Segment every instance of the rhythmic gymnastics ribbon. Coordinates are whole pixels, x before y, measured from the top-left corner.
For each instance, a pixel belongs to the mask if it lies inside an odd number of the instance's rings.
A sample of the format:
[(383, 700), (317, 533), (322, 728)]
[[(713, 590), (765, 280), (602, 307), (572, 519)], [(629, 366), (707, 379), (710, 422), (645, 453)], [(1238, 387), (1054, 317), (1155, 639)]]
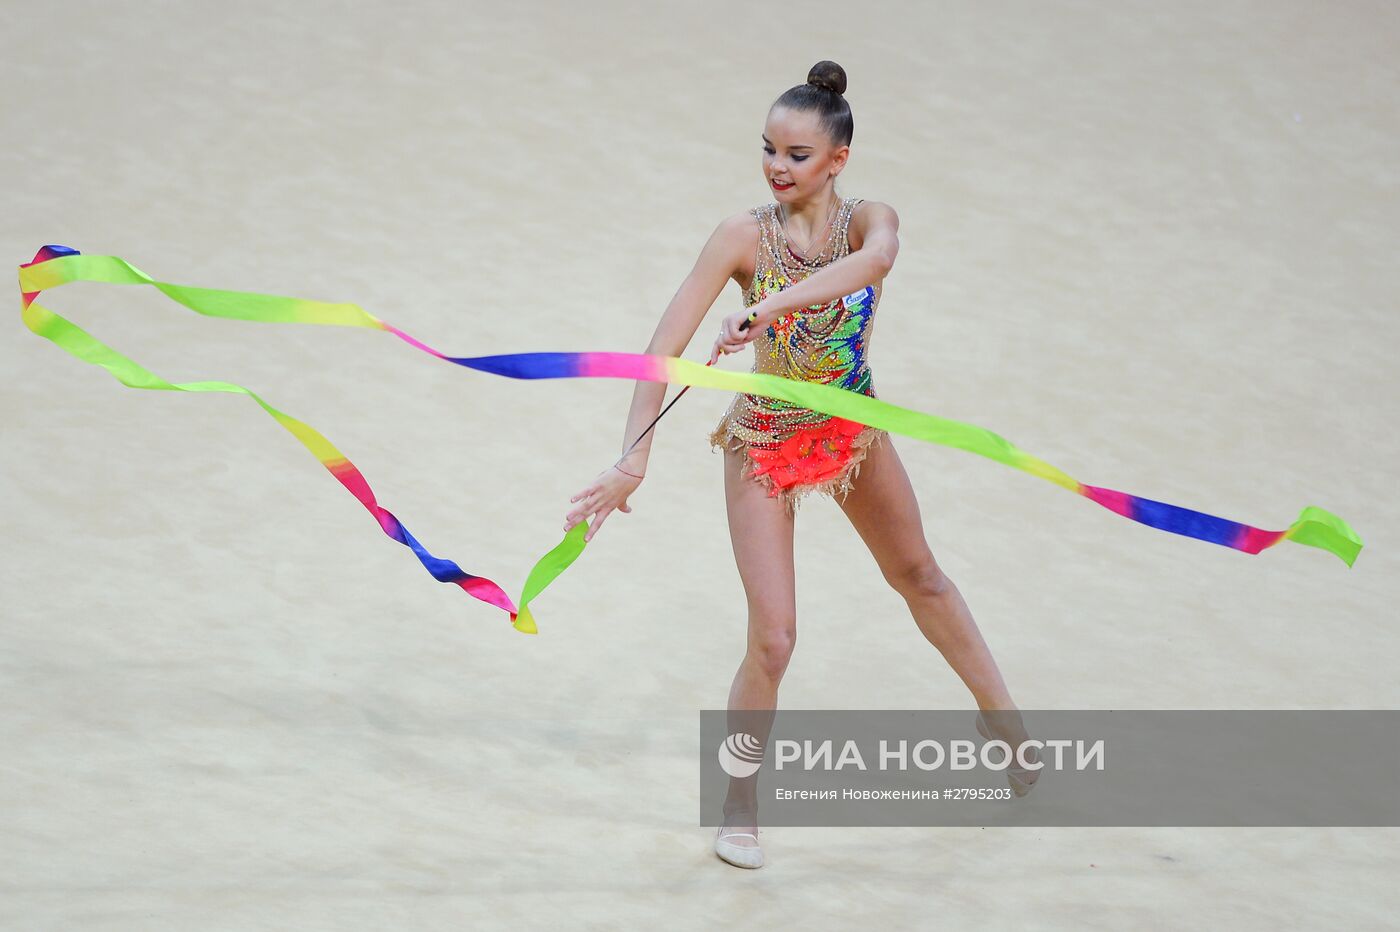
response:
[(1307, 505), (1287, 530), (1271, 531), (1143, 497), (1082, 483), (985, 428), (909, 409), (842, 388), (759, 373), (726, 371), (675, 357), (623, 352), (538, 352), (451, 358), (352, 303), (332, 303), (249, 292), (203, 288), (157, 281), (117, 256), (85, 255), (65, 246), (47, 245), (19, 269), (23, 321), (30, 330), (81, 360), (104, 368), (122, 383), (132, 388), (246, 394), (304, 445), (377, 520), (385, 534), (410, 548), (431, 575), (509, 613), (513, 627), (525, 633), (538, 633), (528, 605), (583, 552), (587, 521), (574, 525), (558, 545), (539, 559), (528, 575), (517, 607), (495, 581), (463, 571), (455, 562), (432, 556), (376, 498), (362, 474), (331, 442), (310, 426), (276, 409), (248, 388), (222, 381), (170, 383), (36, 302), (39, 292), (75, 281), (150, 285), (193, 311), (208, 316), (249, 321), (349, 326), (382, 330), (441, 360), (475, 370), (516, 379), (614, 378), (663, 382), (778, 398), (816, 411), (928, 442), (965, 450), (1050, 481), (1129, 519), (1165, 531), (1255, 554), (1285, 540), (1326, 550), (1352, 566), (1364, 544), (1344, 519), (1322, 508)]
[[(689, 389), (691, 385), (686, 385), (637, 437), (619, 459), (618, 464), (622, 461), (640, 441), (659, 421)], [(752, 311), (740, 325), (739, 330), (746, 330), (757, 320), (757, 311)], [(705, 364), (708, 366), (713, 364), (713, 360)]]

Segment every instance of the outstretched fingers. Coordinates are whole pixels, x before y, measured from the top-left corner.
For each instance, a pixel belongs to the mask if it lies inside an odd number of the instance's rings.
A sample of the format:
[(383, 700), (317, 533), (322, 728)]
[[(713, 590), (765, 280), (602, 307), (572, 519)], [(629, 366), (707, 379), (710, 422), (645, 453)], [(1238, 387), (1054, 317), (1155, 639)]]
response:
[(608, 516), (612, 513), (613, 509), (609, 507), (603, 509), (597, 513), (596, 520), (591, 523), (588, 531), (584, 537), (585, 543), (589, 542), (599, 530)]
[(610, 483), (601, 477), (596, 481), (571, 497), (570, 501), (576, 503), (576, 507), (567, 512), (563, 529), (567, 532), (586, 519), (590, 519), (588, 530), (584, 538), (585, 542), (590, 541), (609, 515), (614, 511), (630, 513), (632, 509), (625, 496), (621, 495), (621, 486), (616, 483)]
[(567, 513), (564, 526), (565, 531), (571, 530), (581, 520), (596, 511), (596, 496), (599, 490), (597, 486), (593, 485), (569, 498), (571, 502), (580, 502), (577, 507)]

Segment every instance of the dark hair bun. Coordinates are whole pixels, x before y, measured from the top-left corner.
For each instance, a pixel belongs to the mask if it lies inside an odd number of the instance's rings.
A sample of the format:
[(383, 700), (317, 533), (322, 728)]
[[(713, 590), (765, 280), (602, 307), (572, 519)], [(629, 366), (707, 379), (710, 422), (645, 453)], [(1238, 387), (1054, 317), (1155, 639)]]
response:
[(837, 63), (827, 60), (823, 60), (814, 65), (809, 72), (806, 83), (833, 91), (839, 95), (843, 95), (847, 85), (847, 78), (844, 69)]

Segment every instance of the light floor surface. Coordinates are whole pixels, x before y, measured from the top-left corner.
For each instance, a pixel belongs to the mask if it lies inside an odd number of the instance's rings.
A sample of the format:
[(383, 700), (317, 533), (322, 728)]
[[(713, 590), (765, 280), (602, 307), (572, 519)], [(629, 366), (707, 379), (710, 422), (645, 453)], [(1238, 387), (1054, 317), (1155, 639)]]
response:
[[(882, 399), (990, 428), (1081, 480), (1279, 530), (1313, 503), (1347, 518), (1367, 544), (1353, 569), (1320, 550), (1286, 543), (1254, 557), (1133, 523), (1049, 483), (964, 452), (896, 436), (935, 555), (962, 591), (1022, 708), (1397, 708), (1397, 234), (1400, 230), (1400, 12), (1388, 2), (744, 4), (160, 3), (11, 5), (0, 65), (4, 252), (17, 266), (47, 242), (125, 258), (160, 280), (355, 303), (452, 355), (565, 350), (638, 351), (719, 220), (771, 198), (759, 171), (767, 105), (823, 57), (845, 65), (857, 130), (838, 192), (891, 203), (901, 216), (901, 252), (880, 307), (870, 360)], [(433, 581), (305, 451), (246, 397), (133, 391), (25, 331), (16, 309), (0, 347), (4, 586), (0, 673), (0, 927), (7, 929), (910, 928), (968, 929), (1387, 928), (1400, 906), (1396, 829), (765, 828), (766, 868), (745, 873), (717, 861), (696, 815), (698, 709), (722, 708), (745, 645), (746, 610), (725, 522), (720, 456), (704, 442), (729, 396), (696, 389), (659, 424), (645, 485), (535, 605), (540, 634), (517, 634), (504, 613)], [(332, 439), (426, 547), (518, 593), (530, 566), (559, 541), (570, 496), (616, 459), (633, 383), (616, 380), (519, 382), (446, 366), (377, 331), (202, 319), (149, 289), (77, 284), (45, 294), (44, 303), (171, 380), (222, 379), (247, 386)], [(972, 708), (968, 692), (918, 630), (830, 499), (806, 502), (798, 518), (799, 645), (782, 687), (782, 708)], [(720, 317), (741, 306), (731, 285), (684, 354), (704, 363)], [(1377, 780), (1393, 780), (1396, 749), (1377, 748)]]

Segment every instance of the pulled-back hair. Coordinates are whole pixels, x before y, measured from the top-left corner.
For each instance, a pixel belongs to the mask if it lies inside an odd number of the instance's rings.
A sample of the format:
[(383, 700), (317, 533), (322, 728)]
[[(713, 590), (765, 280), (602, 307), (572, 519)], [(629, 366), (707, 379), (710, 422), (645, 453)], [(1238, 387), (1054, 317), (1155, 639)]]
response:
[(832, 61), (824, 60), (814, 65), (809, 72), (806, 83), (794, 86), (783, 93), (770, 108), (784, 107), (796, 111), (817, 111), (821, 124), (835, 147), (849, 145), (853, 134), (853, 118), (850, 108), (843, 95), (847, 85), (846, 73), (840, 65)]

